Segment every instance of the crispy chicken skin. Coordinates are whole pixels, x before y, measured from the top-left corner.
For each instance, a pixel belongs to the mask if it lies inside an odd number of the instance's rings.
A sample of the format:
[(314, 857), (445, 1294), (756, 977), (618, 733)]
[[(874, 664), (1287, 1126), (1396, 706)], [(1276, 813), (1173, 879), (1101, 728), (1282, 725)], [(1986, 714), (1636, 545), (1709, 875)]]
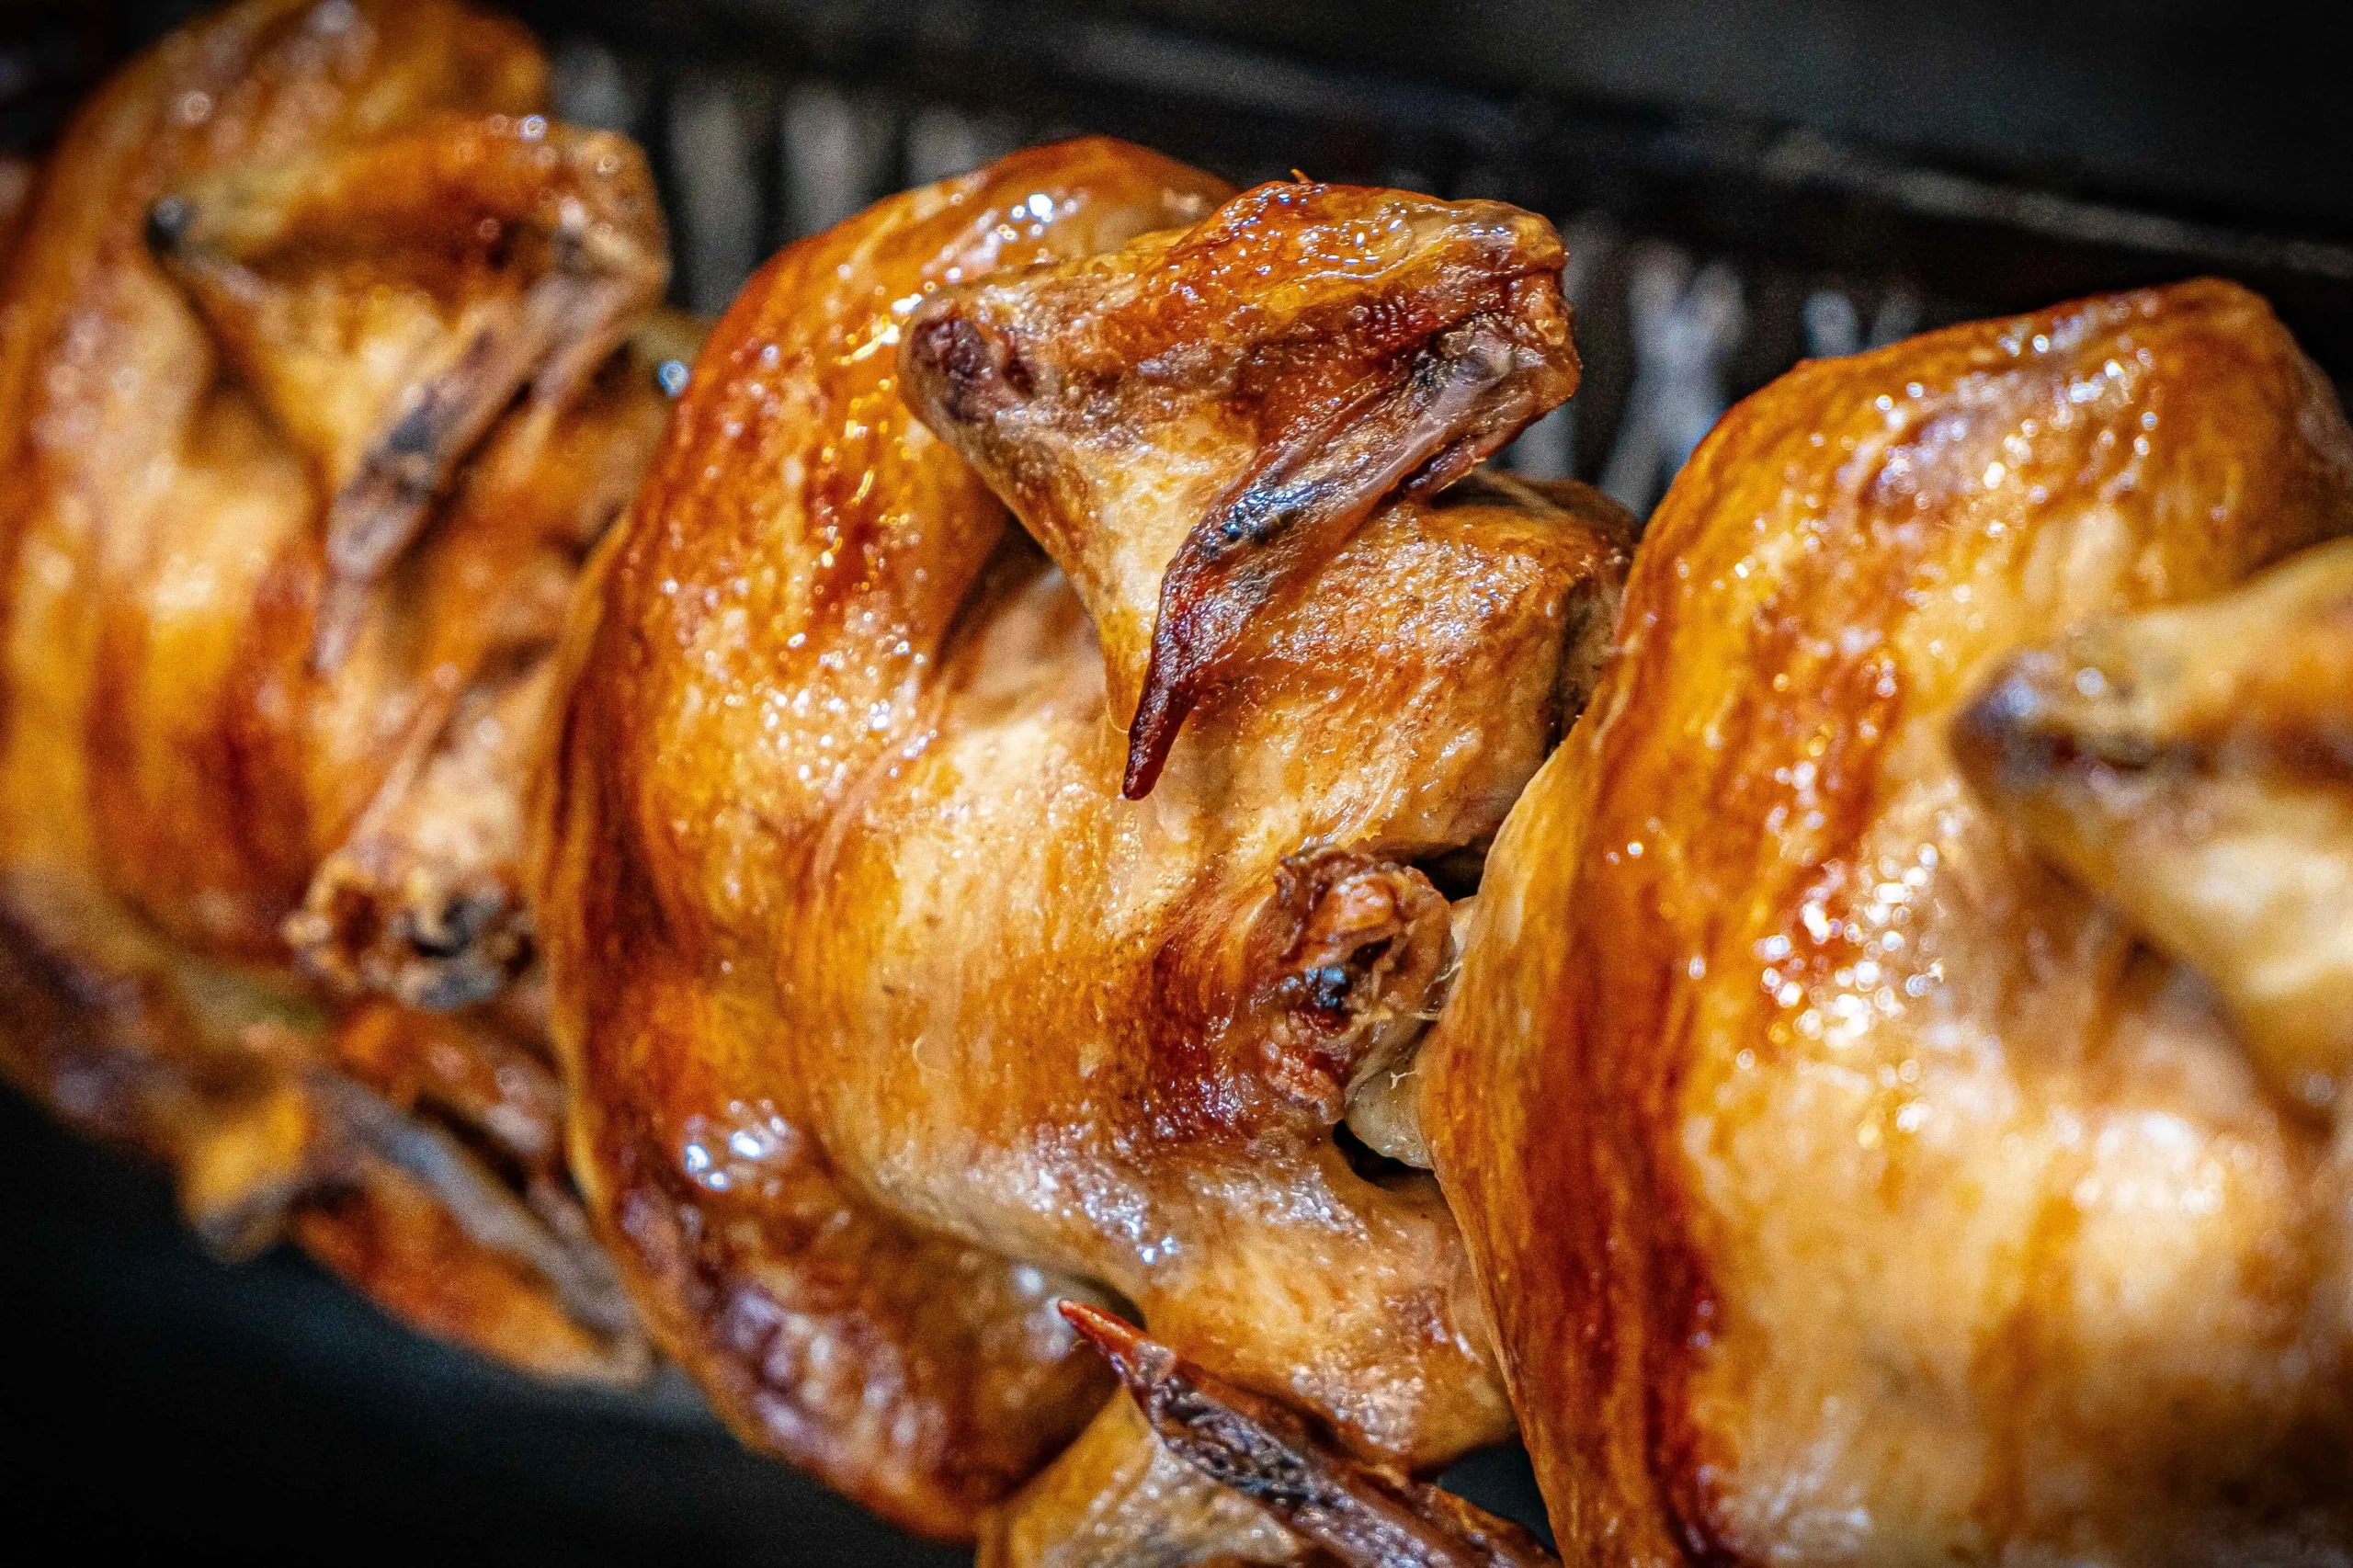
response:
[[(1468, 483), (1432, 499), (1405, 483), (1422, 464), (1491, 447), (1574, 384), (1550, 233), (1506, 209), (1302, 185), (1243, 195), (1132, 147), (1094, 140), (1041, 149), (890, 201), (772, 261), (715, 331), (638, 506), (598, 556), (567, 637), (568, 703), (540, 812), (537, 904), (573, 1087), (574, 1164), (648, 1321), (741, 1431), (919, 1530), (961, 1535), (1103, 1404), (1105, 1374), (1052, 1309), (1056, 1297), (1130, 1302), (1154, 1335), (1222, 1380), (1291, 1402), (1354, 1455), (1421, 1468), (1510, 1430), (1455, 1230), (1427, 1176), (1360, 1176), (1334, 1137), (1362, 1062), (1419, 1033), (1451, 956), (1448, 903), (1415, 863), (1486, 840), (1581, 699), (1622, 568), (1623, 519), (1590, 494)], [(1230, 622), (1149, 800), (1123, 801), (1131, 711), (1167, 589), (1139, 539), (1168, 555), (1267, 470), (1325, 474), (1336, 451), (1389, 466), (1323, 483), (1289, 550), (1228, 597)], [(1233, 307), (1167, 324), (1155, 300), (1187, 280), (1230, 290)], [(1356, 312), (1390, 320), (1380, 332), (1285, 334)]]
[(1653, 519), (1627, 590), (1619, 652), (1579, 726), (1531, 786), (1493, 850), (1461, 983), (1423, 1055), (1423, 1125), (1475, 1260), (1555, 1527), (1598, 1562), (2338, 1562), (2347, 1553), (2347, 1259), (2344, 1165), (2325, 1133), (2276, 1091), (2210, 991), (2056, 870), (1967, 788), (1955, 757), (1954, 716), (2016, 649), (2085, 620), (2211, 596), (2299, 547), (2353, 529), (2353, 444), (2332, 394), (2259, 300), (2227, 283), (2197, 282), (1936, 333), (1868, 356), (1805, 365), (1736, 407), (1701, 447)]
[[(518, 876), (527, 745), (544, 722), (562, 608), (588, 546), (631, 494), (665, 415), (649, 365), (621, 341), (660, 295), (665, 247), (643, 158), (623, 141), (545, 121), (543, 61), (518, 29), (445, 0), (246, 0), (170, 36), (92, 97), (42, 169), (0, 300), (0, 996), (10, 1075), (72, 1118), (160, 1154), (205, 1233), (233, 1251), (266, 1241), (288, 1215), (310, 1248), (411, 1321), (551, 1373), (614, 1378), (643, 1368), (643, 1345), (566, 1188), (550, 1063), (525, 995), (492, 1007), (529, 957)], [(475, 1010), (438, 1022), (393, 1003)]]
[(925, 417), (1014, 503), (1082, 597), (1103, 641), (1115, 712), (1134, 713), (1122, 789), (1131, 797), (1150, 792), (1184, 717), (1240, 660), (1256, 613), (1315, 574), (1382, 499), (1439, 491), (1573, 391), (1578, 371), (1558, 286), (1565, 255), (1552, 228), (1533, 214), (1495, 202), (1449, 203), (1392, 192), (1299, 183), (1266, 185), (1233, 201), (1211, 222), (1052, 274), (1013, 273), (932, 302), (908, 326), (909, 392)]

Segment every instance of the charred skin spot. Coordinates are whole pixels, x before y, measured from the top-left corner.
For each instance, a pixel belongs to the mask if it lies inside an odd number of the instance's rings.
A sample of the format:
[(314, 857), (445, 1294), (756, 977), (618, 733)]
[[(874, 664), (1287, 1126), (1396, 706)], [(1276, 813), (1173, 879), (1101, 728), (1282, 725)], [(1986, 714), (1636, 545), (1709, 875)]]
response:
[(1336, 1123), (1345, 1110), (1347, 1086), (1369, 1054), (1427, 1015), (1449, 945), (1447, 904), (1420, 872), (1354, 851), (1313, 847), (1290, 856), (1278, 869), (1275, 898), (1267, 912), (1271, 964), (1260, 1004), (1269, 1011), (1264, 1063), (1268, 1079), (1288, 1099), (1311, 1110), (1325, 1124)]
[(1205, 532), (1211, 558), (1222, 560), (1245, 548), (1265, 545), (1316, 514), (1334, 487), (1326, 481), (1311, 481), (1247, 490), (1226, 509), (1225, 515)]
[(1036, 385), (1034, 375), (1029, 363), (1019, 353), (1011, 336), (1002, 336), (998, 340), (1003, 356), (1002, 374), (1006, 383), (1017, 395), (1026, 400), (1035, 394)]
[(944, 308), (921, 316), (911, 330), (909, 354), (913, 364), (925, 371), (937, 388), (936, 405), (944, 417), (961, 425), (977, 425), (1036, 392), (1034, 372), (1007, 336), (988, 332), (969, 318)]
[(913, 364), (935, 373), (939, 390), (936, 404), (946, 415), (959, 423), (974, 423), (982, 411), (978, 394), (986, 375), (987, 350), (977, 328), (959, 316), (942, 314), (917, 322), (911, 335), (909, 350)]
[(1346, 1568), (1414, 1564), (1426, 1568), (1543, 1568), (1557, 1562), (1529, 1532), (1469, 1503), (1382, 1467), (1356, 1462), (1341, 1455), (1294, 1413), (1274, 1401), (1225, 1382), (1120, 1319), (1081, 1302), (1063, 1301), (1061, 1314), (1109, 1364), (1167, 1450), (1220, 1484), (1247, 1497)]
[[(2013, 658), (1958, 715), (1951, 728), (1951, 745), (1965, 772), (2004, 794), (2031, 794), (2051, 785), (2061, 775), (2092, 767), (2125, 774), (2143, 773), (2167, 761), (2169, 751), (2123, 720), (2126, 684), (2103, 676), (2098, 699), (2086, 699), (2075, 687), (2072, 667), (2044, 652), (2030, 652)], [(2186, 767), (2194, 759), (2181, 755), (2177, 759)]]
[[(1165, 673), (1179, 662), (1182, 652), (1177, 641), (1156, 630), (1151, 662), (1147, 668), (1144, 696), (1131, 728), (1129, 752), (1122, 777), (1121, 797), (1136, 801), (1149, 797), (1165, 767), (1177, 731), (1195, 705), (1199, 696), (1192, 675), (1173, 676)], [(1175, 656), (1164, 651), (1168, 647), (1178, 647)]]
[(1290, 994), (1304, 1008), (1337, 1020), (1345, 1015), (1350, 993), (1366, 967), (1363, 961), (1353, 960), (1346, 965), (1322, 965), (1291, 978), (1286, 984)]
[(358, 598), (420, 533), (427, 508), (462, 453), (458, 449), (500, 347), (491, 331), (477, 331), (448, 373), (418, 386), (413, 401), (373, 443), (359, 471), (339, 493), (331, 511), (326, 545), (332, 576), (313, 646), (313, 667), (331, 675), (347, 650)]
[(436, 922), (417, 922), (408, 938), (418, 953), (428, 958), (450, 958), (462, 953), (475, 942), (507, 908), (507, 900), (495, 893), (457, 893), (442, 904)]
[(438, 428), (436, 401), (429, 393), (398, 419), (383, 437), (381, 451), (390, 459), (428, 458), (434, 450)]
[(194, 222), (195, 214), (192, 203), (178, 195), (165, 195), (153, 203), (147, 214), (143, 228), (144, 243), (151, 253), (160, 257), (176, 255)]

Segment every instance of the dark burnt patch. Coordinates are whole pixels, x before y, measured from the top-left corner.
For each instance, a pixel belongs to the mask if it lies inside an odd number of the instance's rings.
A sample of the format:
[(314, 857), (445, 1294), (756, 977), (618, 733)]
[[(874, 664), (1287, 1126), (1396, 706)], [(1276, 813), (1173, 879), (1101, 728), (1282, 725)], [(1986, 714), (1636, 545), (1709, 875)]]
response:
[(1351, 1460), (1300, 1414), (1275, 1401), (1224, 1382), (1109, 1313), (1065, 1300), (1062, 1314), (1112, 1366), (1166, 1449), (1211, 1479), (1259, 1505), (1283, 1525), (1349, 1568), (1541, 1568), (1556, 1562), (1529, 1532), (1458, 1497), (1384, 1468)]

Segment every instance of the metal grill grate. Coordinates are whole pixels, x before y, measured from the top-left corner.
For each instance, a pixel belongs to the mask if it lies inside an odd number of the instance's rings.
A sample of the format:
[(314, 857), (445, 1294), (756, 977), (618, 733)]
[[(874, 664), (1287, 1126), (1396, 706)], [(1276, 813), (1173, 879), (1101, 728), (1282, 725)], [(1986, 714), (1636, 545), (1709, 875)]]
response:
[[(1780, 127), (1535, 95), (1479, 94), (1418, 78), (1409, 59), (1384, 74), (1328, 68), (1116, 15), (988, 0), (514, 0), (514, 9), (551, 45), (560, 110), (571, 119), (629, 132), (651, 150), (673, 223), (677, 302), (715, 313), (765, 256), (895, 189), (965, 170), (1023, 143), (1096, 131), (1142, 142), (1246, 185), (1302, 168), (1318, 176), (1511, 200), (1552, 216), (1568, 236), (1585, 383), (1572, 405), (1529, 431), (1503, 460), (1532, 475), (1584, 477), (1645, 509), (1721, 410), (1806, 355), (1838, 354), (1949, 321), (2029, 309), (2085, 293), (2219, 271), (2265, 292), (2331, 375), (2353, 378), (2353, 246), (2004, 183)], [(205, 7), (202, 0), (17, 0), (0, 22), (0, 145), (30, 146), (110, 61)]]
[(1566, 233), (1586, 383), (1573, 404), (1530, 429), (1503, 460), (1526, 473), (1592, 480), (1640, 512), (1648, 506), (1722, 408), (1805, 356), (1847, 353), (1946, 322), (2041, 305), (2076, 294), (2219, 270), (2267, 291), (2333, 375), (2353, 374), (2353, 247), (2275, 237), (1915, 166), (1810, 134), (1530, 98), (1505, 100), (1416, 81), (1325, 70), (1147, 27), (986, 3), (847, 6), (772, 0), (763, 6), (662, 10), (524, 5), (522, 13), (553, 41), (559, 108), (570, 119), (630, 132), (652, 150), (673, 217), (677, 301), (705, 312), (721, 310), (762, 257), (895, 189), (967, 169), (1024, 143), (1092, 131), (1130, 136), (1245, 184), (1290, 172), (1512, 200), (1552, 215)]

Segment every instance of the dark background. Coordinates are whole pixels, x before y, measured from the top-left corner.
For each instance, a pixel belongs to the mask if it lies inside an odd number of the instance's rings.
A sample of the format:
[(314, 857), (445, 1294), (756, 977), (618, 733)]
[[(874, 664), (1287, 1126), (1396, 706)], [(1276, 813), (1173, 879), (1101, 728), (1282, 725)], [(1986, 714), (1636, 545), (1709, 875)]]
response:
[[(2217, 270), (2263, 290), (2340, 383), (2353, 374), (2353, 51), (2296, 6), (1994, 0), (1912, 5), (1495, 0), (1454, 6), (1397, 0), (1165, 0), (1029, 6), (987, 0), (519, 0), (574, 81), (609, 82), (610, 118), (648, 144), (671, 200), (682, 303), (722, 303), (745, 268), (807, 225), (789, 131), (797, 95), (817, 85), (880, 130), (861, 200), (938, 170), (926, 161), (1087, 129), (1131, 135), (1245, 181), (1289, 171), (1511, 199), (1600, 235), (1620, 259), (1658, 245), (1737, 275), (1748, 318), (1720, 389), (1737, 397), (1809, 350), (1803, 311), (1826, 290), (1870, 312), (1896, 298), (1923, 324), (2040, 306), (2071, 295)], [(18, 1550), (40, 1532), (68, 1547), (224, 1547), (245, 1556), (558, 1562), (952, 1562), (734, 1445), (678, 1384), (626, 1399), (548, 1391), (404, 1333), (289, 1252), (233, 1269), (208, 1260), (176, 1224), (164, 1184), (129, 1159), (79, 1143), (0, 1090), (0, 1409), (17, 1439), (0, 1474)], [(198, 8), (174, 0), (0, 0), (0, 147), (35, 148), (107, 64)], [(1587, 381), (1575, 404), (1574, 472), (1599, 475), (1637, 374), (1620, 261), (1607, 263), (1578, 302)], [(1530, 1496), (1516, 1460), (1489, 1456), (1465, 1484), (1520, 1511)]]
[[(233, 1268), (210, 1260), (178, 1222), (165, 1182), (131, 1158), (79, 1142), (10, 1092), (0, 1093), (0, 1398), (14, 1455), (0, 1463), (8, 1555), (48, 1550), (219, 1548), (252, 1561), (500, 1560), (518, 1563), (620, 1563), (689, 1558), (702, 1564), (957, 1563), (961, 1556), (887, 1534), (853, 1506), (740, 1449), (681, 1385), (631, 1398), (548, 1388), (404, 1331), (289, 1248)], [(35, 1520), (52, 1548), (34, 1546)]]
[[(2141, 204), (2344, 233), (2353, 219), (2353, 165), (2344, 128), (2348, 52), (2341, 6), (2188, 0), (1967, 0), (1892, 5), (1874, 0), (1064, 0), (1047, 6), (974, 0), (527, 0), (517, 6), (550, 34), (580, 26), (665, 52), (718, 39), (767, 49), (769, 62), (807, 52), (846, 55), (1009, 28), (1035, 67), (1086, 46), (1079, 31), (1105, 22), (1168, 38), (1240, 46), (1259, 57), (1508, 96), (1526, 94), (1806, 127), (1916, 158), (2075, 187)], [(198, 0), (0, 0), (0, 34), (81, 39), (71, 50), (92, 61), (120, 52), (206, 7)], [(0, 75), (0, 107), (29, 96)]]
[[(51, 1541), (80, 1551), (222, 1549), (247, 1562), (494, 1561), (517, 1564), (878, 1565), (953, 1568), (968, 1555), (893, 1533), (842, 1498), (738, 1446), (674, 1371), (648, 1392), (622, 1395), (550, 1388), (404, 1330), (289, 1247), (236, 1267), (210, 1259), (178, 1221), (166, 1182), (134, 1158), (77, 1140), (15, 1094), (0, 1088), (0, 1396), (13, 1455), (0, 1461), (0, 1551), (31, 1551), (32, 1520)], [(1522, 1456), (1495, 1452), (1466, 1460), (1454, 1486), (1533, 1521), (1537, 1505)]]

